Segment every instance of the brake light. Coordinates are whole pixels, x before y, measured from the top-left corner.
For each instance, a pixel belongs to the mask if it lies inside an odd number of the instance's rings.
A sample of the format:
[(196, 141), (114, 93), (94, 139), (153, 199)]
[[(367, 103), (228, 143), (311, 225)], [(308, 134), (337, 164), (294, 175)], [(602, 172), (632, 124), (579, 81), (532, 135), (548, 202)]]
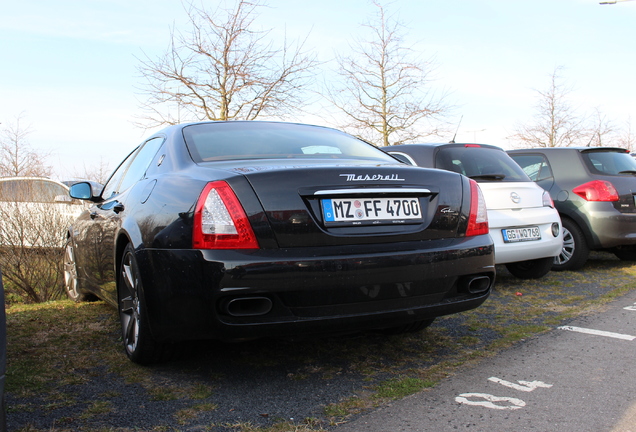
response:
[(465, 144), (464, 147), (469, 148), (467, 147), (475, 148), (479, 148), (482, 146), (478, 144)]
[(258, 242), (243, 208), (231, 187), (225, 181), (215, 181), (207, 184), (200, 195), (195, 208), (193, 230), (193, 248), (198, 249), (255, 249), (259, 247)]
[(573, 192), (588, 201), (601, 201), (605, 202), (618, 201), (619, 197), (618, 193), (614, 186), (609, 181), (601, 180), (595, 180), (576, 187), (572, 189)]
[(489, 233), (489, 228), (488, 224), (487, 211), (484, 197), (476, 181), (471, 179), (470, 180), (470, 193), (471, 197), (470, 204), (470, 211), (467, 230), (466, 231), (466, 236), (475, 236)]

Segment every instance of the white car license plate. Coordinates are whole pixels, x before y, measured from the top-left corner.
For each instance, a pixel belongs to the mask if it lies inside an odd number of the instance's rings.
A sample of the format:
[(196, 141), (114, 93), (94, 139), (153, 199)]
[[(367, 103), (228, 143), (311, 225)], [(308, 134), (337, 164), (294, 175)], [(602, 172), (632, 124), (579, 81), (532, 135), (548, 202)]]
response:
[(518, 228), (504, 229), (502, 231), (504, 242), (508, 243), (513, 242), (529, 241), (533, 241), (540, 240), (541, 236), (539, 228), (535, 226), (535, 227)]
[(416, 223), (422, 221), (422, 214), (419, 199), (410, 197), (408, 198), (401, 197), (397, 198), (345, 198), (321, 199), (324, 221), (328, 224), (338, 223), (367, 224), (383, 224)]

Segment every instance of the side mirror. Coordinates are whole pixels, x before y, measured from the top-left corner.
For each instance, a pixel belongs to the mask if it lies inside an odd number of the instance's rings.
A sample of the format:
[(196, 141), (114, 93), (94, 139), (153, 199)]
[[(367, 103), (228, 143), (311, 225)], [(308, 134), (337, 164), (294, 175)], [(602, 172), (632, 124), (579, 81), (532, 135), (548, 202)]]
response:
[(93, 189), (91, 183), (87, 182), (79, 182), (81, 183), (76, 183), (71, 186), (69, 192), (70, 197), (77, 199), (95, 201), (93, 202), (99, 201), (99, 197), (94, 195)]

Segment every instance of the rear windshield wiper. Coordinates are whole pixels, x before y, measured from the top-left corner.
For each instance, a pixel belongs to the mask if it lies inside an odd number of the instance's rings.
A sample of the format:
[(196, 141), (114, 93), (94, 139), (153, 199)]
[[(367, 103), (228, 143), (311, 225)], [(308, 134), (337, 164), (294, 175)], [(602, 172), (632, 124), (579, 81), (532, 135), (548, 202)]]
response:
[(620, 171), (619, 174), (627, 174), (636, 175), (636, 170), (627, 170), (623, 171)]
[(477, 175), (469, 176), (469, 178), (476, 180), (486, 180), (499, 181), (503, 180), (506, 176), (503, 174), (479, 174), (481, 175)]

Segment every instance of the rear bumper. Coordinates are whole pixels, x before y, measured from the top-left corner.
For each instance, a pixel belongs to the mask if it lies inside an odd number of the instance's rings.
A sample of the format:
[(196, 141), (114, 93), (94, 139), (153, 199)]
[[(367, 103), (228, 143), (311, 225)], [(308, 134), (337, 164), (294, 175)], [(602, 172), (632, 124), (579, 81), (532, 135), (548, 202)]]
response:
[(147, 249), (137, 252), (153, 336), (160, 340), (175, 340), (208, 338), (231, 339), (270, 336), (285, 336), (390, 327), (475, 308), (487, 299), (495, 278), (493, 245), (489, 235), (461, 239), (437, 240), (380, 245), (240, 251)]
[[(490, 232), (495, 248), (495, 259), (497, 264), (501, 264), (525, 261), (558, 256), (562, 249), (563, 240), (560, 216), (555, 209), (548, 207), (540, 207), (538, 208), (527, 208), (516, 210), (504, 210), (488, 211)], [(502, 229), (531, 227), (529, 226), (537, 226), (541, 234), (541, 240), (506, 243), (502, 233)], [(556, 238), (552, 233), (552, 226), (555, 222), (560, 226)]]
[(590, 248), (595, 249), (605, 249), (620, 246), (631, 246), (636, 245), (636, 213), (621, 213), (615, 208), (613, 203), (605, 202), (587, 202), (574, 214), (565, 213), (572, 218), (582, 229), (588, 240)]

